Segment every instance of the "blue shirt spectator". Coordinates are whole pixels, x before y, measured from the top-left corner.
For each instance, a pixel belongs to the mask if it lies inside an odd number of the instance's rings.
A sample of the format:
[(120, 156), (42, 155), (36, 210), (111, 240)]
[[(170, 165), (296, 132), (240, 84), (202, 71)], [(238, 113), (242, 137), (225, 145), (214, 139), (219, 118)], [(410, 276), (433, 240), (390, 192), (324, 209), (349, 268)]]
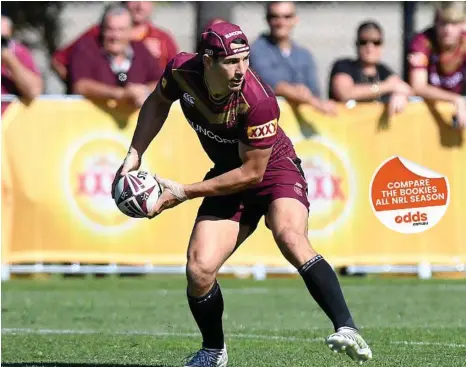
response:
[(299, 46), (291, 40), (291, 33), (298, 21), (295, 4), (291, 2), (280, 2), (268, 2), (266, 12), (266, 17), (270, 32), (261, 36), (252, 44), (250, 60), (251, 67), (263, 81), (272, 87), (276, 95), (284, 97), (293, 109), (303, 104), (312, 106), (324, 114), (336, 114), (336, 107), (334, 102), (321, 100), (316, 65), (310, 52), (304, 48)]
[(313, 56), (308, 50), (292, 42), (290, 50), (282, 51), (271, 37), (267, 35), (261, 35), (253, 44), (251, 50), (251, 66), (259, 75), (264, 82), (270, 85), (274, 89), (280, 81), (286, 81), (293, 84), (303, 84), (309, 88), (315, 97), (320, 97), (321, 93), (318, 80), (316, 64)]

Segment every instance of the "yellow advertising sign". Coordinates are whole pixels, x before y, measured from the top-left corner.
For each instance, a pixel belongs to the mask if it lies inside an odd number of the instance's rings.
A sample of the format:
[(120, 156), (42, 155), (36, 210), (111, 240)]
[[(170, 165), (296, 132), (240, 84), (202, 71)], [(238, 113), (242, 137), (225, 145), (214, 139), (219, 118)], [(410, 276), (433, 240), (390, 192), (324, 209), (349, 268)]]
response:
[[(466, 185), (464, 131), (451, 128), (452, 107), (444, 103), (429, 107), (423, 103), (412, 104), (400, 115), (387, 119), (382, 106), (370, 104), (347, 109), (341, 105), (337, 118), (324, 117), (308, 107), (294, 113), (282, 100), (280, 124), (293, 141), (308, 181), (311, 212), (309, 219), (309, 237), (315, 248), (337, 266), (357, 264), (414, 264), (424, 261), (441, 264), (466, 263), (466, 240), (460, 229), (464, 221), (461, 208), (466, 206)], [(152, 220), (128, 218), (119, 211), (111, 198), (110, 189), (114, 174), (126, 154), (136, 123), (137, 111), (112, 109), (83, 100), (37, 100), (28, 107), (15, 102), (4, 116), (2, 124), (2, 245), (4, 261), (11, 263), (32, 262), (59, 262), (185, 265), (186, 249), (200, 199), (187, 202)], [(408, 235), (391, 231), (380, 222), (372, 211), (369, 191), (372, 176), (381, 163), (393, 156), (401, 156), (448, 177), (450, 184), (451, 202), (442, 220), (434, 227), (424, 232)], [(189, 123), (185, 119), (179, 106), (175, 104), (165, 125), (144, 156), (142, 168), (183, 183), (200, 181), (211, 165)], [(256, 232), (229, 261), (229, 265), (252, 265), (287, 266), (268, 229), (262, 224)]]

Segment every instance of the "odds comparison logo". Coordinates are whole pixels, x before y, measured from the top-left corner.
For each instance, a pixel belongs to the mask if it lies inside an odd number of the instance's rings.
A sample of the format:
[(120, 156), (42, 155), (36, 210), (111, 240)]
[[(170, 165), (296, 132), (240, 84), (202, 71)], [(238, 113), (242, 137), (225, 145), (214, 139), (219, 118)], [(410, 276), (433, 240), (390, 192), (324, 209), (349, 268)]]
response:
[(78, 140), (69, 148), (64, 160), (64, 188), (67, 200), (77, 218), (94, 231), (102, 233), (113, 233), (127, 229), (134, 224), (134, 219), (124, 216), (118, 209), (111, 195), (111, 187), (115, 174), (127, 152), (129, 141), (115, 134), (95, 133)]
[(331, 235), (350, 215), (353, 204), (355, 193), (355, 178), (348, 159), (345, 153), (336, 145), (331, 141), (320, 136), (316, 136), (302, 144), (298, 143), (295, 146), (299, 156), (302, 158), (302, 167), (308, 183), (308, 199), (310, 203), (309, 232), (309, 236), (324, 236)]
[(374, 212), (378, 219), (388, 228), (400, 233), (409, 234), (422, 232), (436, 225), (445, 214), (450, 200), (448, 179), (441, 175), (406, 159), (399, 157), (391, 157), (383, 163), (376, 171), (372, 179), (370, 189), (370, 201)]

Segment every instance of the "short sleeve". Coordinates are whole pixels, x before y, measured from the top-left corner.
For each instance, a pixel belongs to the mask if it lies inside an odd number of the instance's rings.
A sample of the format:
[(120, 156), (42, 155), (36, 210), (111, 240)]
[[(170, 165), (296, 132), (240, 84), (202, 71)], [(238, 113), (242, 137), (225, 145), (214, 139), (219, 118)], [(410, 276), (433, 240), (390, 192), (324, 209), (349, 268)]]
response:
[(312, 92), (314, 96), (320, 97), (321, 93), (319, 83), (317, 65), (314, 58), (312, 54), (306, 50), (305, 52), (306, 62), (306, 85)]
[(71, 51), (69, 61), (69, 77), (71, 84), (77, 83), (80, 79), (94, 79), (92, 66), (91, 62), (95, 59), (95, 54), (93, 54), (90, 45), (89, 38), (83, 38), (74, 45)]
[(273, 59), (270, 54), (270, 49), (262, 38), (252, 44), (250, 54), (250, 65), (253, 70), (258, 74), (262, 81), (271, 86), (274, 90), (278, 83), (283, 80), (282, 76), (277, 72), (273, 65)]
[(356, 80), (356, 71), (353, 63), (349, 60), (337, 60), (334, 64), (331, 71), (331, 78), (332, 78), (336, 75), (341, 73), (349, 75), (353, 80)]
[(278, 122), (280, 114), (279, 106), (275, 97), (269, 97), (266, 99), (262, 100), (250, 108), (245, 117), (245, 120), (240, 140), (249, 146), (261, 148), (268, 148), (274, 145), (277, 139), (278, 126)]
[(408, 58), (409, 69), (427, 69), (429, 62), (429, 58), (431, 50), (431, 44), (428, 37), (424, 32), (420, 34), (416, 35), (410, 43), (409, 47)]
[(165, 40), (166, 45), (167, 49), (167, 61), (169, 61), (171, 60), (177, 55), (178, 51), (178, 47), (176, 43), (173, 38), (169, 35), (166, 35)]
[(380, 64), (379, 66), (378, 64), (378, 71), (380, 76), (380, 80), (383, 81), (387, 79), (392, 75), (394, 74), (393, 70), (391, 68), (384, 64)]
[(162, 76), (163, 70), (158, 61), (150, 52), (142, 42), (137, 42), (141, 47), (142, 53), (147, 61), (145, 64), (146, 68), (146, 74), (145, 78), (146, 78), (145, 82), (148, 83), (158, 82)]
[(67, 46), (57, 50), (52, 57), (55, 61), (61, 64), (66, 67), (69, 65), (71, 55), (73, 47), (82, 39), (88, 36), (95, 37), (99, 35), (100, 31), (100, 27), (96, 25), (87, 30), (84, 34), (81, 35), (75, 40)]
[(169, 100), (173, 101), (177, 100), (181, 97), (182, 91), (173, 76), (173, 66), (176, 59), (172, 59), (167, 65), (160, 79), (159, 83), (161, 92), (164, 97)]

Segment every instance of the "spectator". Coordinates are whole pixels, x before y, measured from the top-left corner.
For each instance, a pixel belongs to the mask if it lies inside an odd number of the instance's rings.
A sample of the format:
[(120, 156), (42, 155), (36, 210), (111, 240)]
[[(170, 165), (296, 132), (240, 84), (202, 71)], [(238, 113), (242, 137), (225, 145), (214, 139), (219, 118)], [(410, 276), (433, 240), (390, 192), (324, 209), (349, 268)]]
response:
[[(13, 31), (13, 27), (11, 19), (3, 15), (1, 17), (1, 91), (2, 95), (7, 94), (13, 94), (22, 97), (28, 102), (32, 101), (36, 97), (42, 93), (43, 87), (43, 82), (39, 71), (28, 48), (16, 41), (12, 39)], [(9, 103), (2, 103), (2, 115)]]
[(153, 57), (142, 42), (131, 41), (132, 20), (128, 9), (115, 3), (105, 9), (101, 22), (102, 34), (101, 40), (97, 41), (91, 37), (86, 37), (82, 39), (72, 48), (70, 60), (70, 78), (72, 86), (72, 92), (93, 99), (112, 99), (118, 101), (128, 101), (136, 107), (141, 107), (145, 99), (154, 88), (163, 71), (154, 61)]
[[(153, 8), (153, 1), (129, 1), (124, 3), (130, 12), (133, 21), (132, 38), (133, 41), (143, 41), (147, 48), (158, 61), (161, 69), (163, 70), (168, 62), (178, 53), (178, 46), (170, 34), (159, 28), (151, 24), (151, 16)], [(69, 86), (69, 82), (67, 78), (68, 69), (71, 50), (76, 43), (82, 39), (88, 37), (92, 37), (98, 40), (100, 33), (100, 25), (95, 25), (90, 28), (76, 40), (66, 47), (55, 52), (52, 59), (52, 69), (56, 71), (60, 78)]]
[(267, 6), (266, 17), (269, 26), (270, 32), (259, 37), (253, 44), (251, 50), (251, 67), (255, 70), (262, 80), (271, 86), (276, 94), (285, 98), (291, 105), (310, 104), (323, 113), (335, 113), (335, 104), (330, 101), (324, 101), (320, 99), (320, 90), (318, 81), (316, 65), (313, 57), (309, 51), (293, 42), (291, 38), (291, 33), (298, 21), (295, 4), (291, 2), (269, 2)]
[(354, 100), (362, 102), (378, 101), (389, 104), (389, 116), (402, 111), (408, 101), (408, 96), (412, 94), (411, 87), (398, 76), (387, 66), (381, 62), (381, 58), (384, 39), (382, 27), (377, 23), (372, 21), (368, 21), (361, 24), (358, 28), (356, 37), (357, 59), (352, 59), (346, 58), (337, 60), (332, 67), (329, 80), (329, 98), (343, 102), (350, 100)]
[(408, 58), (410, 70), (409, 75), (409, 81), (417, 95), (427, 100), (435, 100), (452, 102), (455, 106), (457, 119), (460, 126), (466, 127), (466, 103), (463, 97), (466, 93), (466, 82), (465, 78), (466, 66), (465, 2), (443, 2), (435, 11), (435, 25), (427, 29), (414, 37), (411, 43)]

